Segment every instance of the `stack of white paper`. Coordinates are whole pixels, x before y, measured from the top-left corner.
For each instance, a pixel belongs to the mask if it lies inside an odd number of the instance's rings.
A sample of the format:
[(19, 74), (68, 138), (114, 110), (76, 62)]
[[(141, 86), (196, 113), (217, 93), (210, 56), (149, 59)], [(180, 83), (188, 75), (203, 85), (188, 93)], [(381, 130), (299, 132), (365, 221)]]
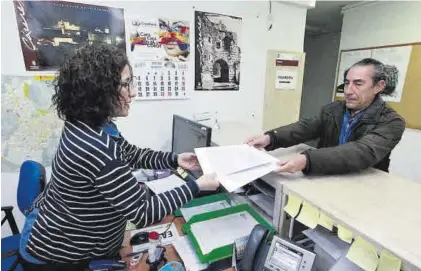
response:
[(214, 147), (200, 148), (196, 148), (195, 151), (202, 169), (205, 174), (216, 173), (219, 181), (225, 188), (228, 192), (232, 192), (241, 187), (271, 172), (276, 169), (278, 160), (272, 156), (253, 147), (246, 145), (233, 145), (231, 146)]
[(144, 184), (146, 185), (156, 194), (162, 193), (173, 189), (177, 187), (179, 187), (186, 183), (185, 182), (185, 181), (177, 176), (173, 174), (169, 176), (164, 178), (163, 178), (147, 182)]
[(186, 271), (197, 271), (206, 269), (209, 265), (206, 263), (201, 263), (188, 237), (186, 236), (182, 236), (184, 237), (181, 237), (175, 242), (173, 244), (177, 252), (183, 261)]
[(180, 210), (186, 222), (190, 220), (191, 217), (195, 215), (204, 213), (223, 209), (231, 207), (231, 205), (225, 200), (221, 200), (223, 201), (219, 201), (207, 204), (191, 207), (185, 208), (181, 208)]
[(250, 235), (251, 231), (258, 223), (247, 211), (240, 212), (192, 224), (191, 226), (191, 230), (197, 241), (203, 254), (208, 254), (213, 250), (233, 243), (238, 238)]

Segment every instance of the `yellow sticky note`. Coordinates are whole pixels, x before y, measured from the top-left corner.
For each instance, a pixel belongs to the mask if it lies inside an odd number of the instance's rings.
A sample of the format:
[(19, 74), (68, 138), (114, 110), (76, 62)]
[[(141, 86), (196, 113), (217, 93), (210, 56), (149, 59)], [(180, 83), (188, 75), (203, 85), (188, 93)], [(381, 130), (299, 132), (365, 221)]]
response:
[(338, 237), (344, 241), (348, 243), (351, 243), (353, 238), (353, 233), (344, 227), (340, 225), (338, 225)]
[(318, 209), (306, 202), (304, 202), (300, 213), (298, 217), (297, 218), (298, 221), (302, 223), (308, 227), (313, 229), (317, 226), (319, 219), (319, 213)]
[(346, 257), (360, 267), (367, 271), (375, 271), (379, 263), (379, 259), (375, 247), (371, 244), (362, 238), (361, 237), (357, 237), (351, 246), (348, 252)]
[(38, 81), (51, 81), (55, 79), (55, 76), (53, 75), (41, 75), (37, 76), (34, 76), (34, 79)]
[(320, 213), (320, 215), (319, 219), (318, 224), (329, 230), (332, 230), (333, 228), (333, 220), (329, 218), (329, 217), (322, 213)]
[(377, 271), (399, 271), (402, 263), (401, 260), (396, 257), (387, 251), (383, 250), (381, 253), (380, 257), (380, 261), (378, 266)]
[(299, 198), (291, 194), (289, 194), (288, 197), (288, 202), (286, 206), (284, 208), (285, 212), (289, 214), (291, 217), (295, 217), (299, 212), (301, 206), (302, 200)]

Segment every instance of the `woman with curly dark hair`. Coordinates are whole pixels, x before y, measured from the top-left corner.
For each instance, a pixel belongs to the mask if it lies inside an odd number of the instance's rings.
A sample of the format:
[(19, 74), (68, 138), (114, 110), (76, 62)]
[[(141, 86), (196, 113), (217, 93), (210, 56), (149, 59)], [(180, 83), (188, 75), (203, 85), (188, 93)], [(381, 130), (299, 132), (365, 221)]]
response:
[(116, 117), (124, 117), (128, 115), (130, 104), (135, 95), (133, 87), (132, 70), (125, 53), (110, 45), (94, 44), (79, 49), (60, 66), (54, 86), (53, 104), (56, 108), (59, 116), (65, 121), (60, 143), (52, 164), (52, 172), (51, 179), (43, 193), (36, 199), (26, 220), (22, 236), (20, 251), (26, 269), (35, 270), (78, 270), (86, 268), (90, 260), (117, 255), (122, 244), (127, 220), (141, 228), (157, 222), (196, 196), (201, 189), (214, 190), (219, 184), (212, 175), (207, 175), (164, 193), (151, 196), (140, 186), (132, 174), (132, 169), (142, 168), (153, 169), (174, 169), (179, 166), (189, 170), (195, 169), (198, 165), (197, 159), (193, 153), (174, 154), (139, 148), (127, 142), (111, 120)]

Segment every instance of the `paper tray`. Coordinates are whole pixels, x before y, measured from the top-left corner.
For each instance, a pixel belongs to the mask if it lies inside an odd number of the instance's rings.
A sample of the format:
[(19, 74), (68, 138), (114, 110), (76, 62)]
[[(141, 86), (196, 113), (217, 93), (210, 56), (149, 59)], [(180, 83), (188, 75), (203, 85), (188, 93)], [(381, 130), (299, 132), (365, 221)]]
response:
[[(226, 201), (231, 205), (232, 205), (232, 201), (228, 196), (226, 193), (220, 193), (218, 194), (212, 195), (194, 199), (183, 206), (183, 208), (193, 207), (207, 204), (211, 203), (225, 200)], [(174, 213), (175, 216), (182, 216), (182, 214), (180, 210), (178, 208)]]
[(191, 230), (191, 225), (195, 223), (212, 219), (228, 215), (245, 211), (249, 213), (258, 223), (263, 225), (271, 231), (275, 232), (274, 228), (261, 217), (250, 205), (246, 204), (239, 205), (224, 209), (202, 214), (194, 215), (189, 221), (182, 225), (182, 229), (187, 235), (191, 241), (199, 258), (202, 263), (209, 263), (224, 259), (232, 256), (233, 250), (233, 244), (221, 247), (213, 250), (207, 254), (203, 254), (196, 239)]

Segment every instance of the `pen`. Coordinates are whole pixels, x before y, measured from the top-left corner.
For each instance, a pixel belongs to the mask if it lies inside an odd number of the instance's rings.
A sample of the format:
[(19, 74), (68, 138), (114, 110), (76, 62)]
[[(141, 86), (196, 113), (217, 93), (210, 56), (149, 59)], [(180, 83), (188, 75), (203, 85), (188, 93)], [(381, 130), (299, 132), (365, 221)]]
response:
[(147, 249), (144, 250), (136, 252), (134, 252), (127, 254), (121, 257), (124, 258), (131, 257), (136, 255), (144, 253), (148, 251)]

